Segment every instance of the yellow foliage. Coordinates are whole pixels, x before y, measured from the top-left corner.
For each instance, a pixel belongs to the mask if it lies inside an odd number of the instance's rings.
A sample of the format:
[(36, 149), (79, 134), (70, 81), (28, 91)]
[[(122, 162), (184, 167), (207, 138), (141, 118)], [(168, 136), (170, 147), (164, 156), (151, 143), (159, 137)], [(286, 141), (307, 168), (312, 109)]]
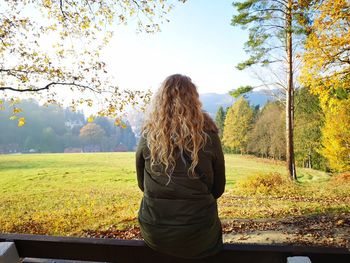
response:
[(223, 141), (224, 145), (231, 148), (240, 150), (243, 154), (246, 150), (249, 130), (251, 129), (251, 125), (253, 117), (253, 111), (248, 102), (242, 97), (238, 99), (228, 111), (225, 119), (223, 135)]
[[(62, 92), (66, 90), (74, 92), (75, 100), (88, 97), (101, 99), (102, 116), (114, 117), (124, 110), (124, 106), (140, 104), (141, 108), (149, 101), (150, 95), (145, 92), (127, 90), (119, 91), (115, 84), (102, 59), (100, 52), (111, 40), (116, 24), (123, 23), (137, 19), (135, 25), (139, 31), (153, 32), (158, 31), (157, 25), (166, 21), (165, 16), (172, 4), (162, 0), (140, 1), (62, 1), (47, 0), (31, 1), (26, 0), (14, 1), (5, 0), (1, 2), (0, 37), (0, 53), (1, 61), (6, 61), (6, 69), (1, 76), (0, 83), (2, 91), (12, 90), (8, 94), (8, 99), (12, 98), (10, 107), (15, 104), (13, 90), (38, 98), (44, 105), (53, 104), (62, 104), (61, 99), (56, 101), (57, 91)], [(86, 101), (87, 105), (93, 107), (92, 101)], [(43, 48), (44, 43), (46, 38), (50, 42)], [(0, 110), (4, 109), (4, 105), (0, 103)], [(71, 105), (73, 109), (79, 105)], [(38, 92), (38, 90), (45, 90), (45, 92)], [(107, 93), (111, 96), (102, 96)], [(66, 96), (72, 96), (68, 92)], [(115, 105), (109, 108), (108, 105)], [(139, 16), (135, 14), (143, 14)]]
[(338, 101), (336, 105), (333, 105), (333, 108), (326, 111), (325, 118), (325, 125), (322, 130), (322, 134), (323, 136), (322, 141), (323, 147), (321, 150), (321, 154), (329, 160), (329, 164), (331, 168), (335, 171), (343, 172), (344, 171), (350, 171), (350, 97), (346, 100)]
[(305, 47), (306, 51), (303, 58), (304, 64), (301, 74), (301, 80), (303, 84), (310, 87), (312, 93), (319, 95), (322, 107), (332, 106), (340, 96), (350, 93), (350, 50), (349, 46), (350, 40), (350, 29), (349, 31), (350, 17), (349, 13), (350, 7), (350, 2), (346, 0), (326, 0), (317, 5), (311, 33), (307, 39)]
[(85, 30), (89, 28), (90, 26), (90, 19), (86, 16), (85, 15), (82, 21), (80, 27), (81, 25), (81, 28)]
[(10, 101), (10, 106), (12, 106), (16, 104), (20, 103), (21, 99), (17, 97), (18, 98), (11, 98)]
[(94, 115), (93, 117), (92, 115), (88, 117), (87, 121), (90, 123), (94, 121)]
[(22, 75), (21, 77), (20, 75), (20, 80), (24, 83), (29, 81), (28, 77), (26, 75)]
[(277, 195), (281, 195), (293, 192), (293, 185), (292, 181), (285, 176), (284, 176), (276, 172), (272, 173), (264, 174), (262, 173), (249, 176), (242, 180), (237, 182), (237, 188), (247, 194), (270, 195), (272, 194)]
[(22, 109), (15, 107), (13, 110), (13, 114), (16, 114), (22, 112)]
[(43, 0), (43, 5), (48, 8), (51, 8), (52, 6), (52, 1), (50, 0)]
[(326, 0), (320, 1), (314, 13), (315, 15), (311, 29), (312, 33), (308, 36), (305, 47), (305, 53), (303, 57), (304, 64), (301, 74), (301, 81), (305, 86), (310, 87), (310, 91), (314, 94), (318, 95), (322, 109), (325, 115), (325, 125), (322, 130), (322, 147), (320, 152), (329, 162), (330, 168), (335, 171), (350, 171), (350, 61), (350, 29), (349, 31), (350, 17), (349, 13), (350, 7), (350, 2), (347, 0)]
[(339, 185), (350, 184), (350, 172), (348, 172), (339, 174), (333, 176), (331, 182), (332, 183), (336, 185)]
[(121, 123), (121, 121), (118, 117), (116, 120), (115, 118), (114, 124), (115, 126), (119, 126)]
[(26, 118), (22, 117), (18, 119), (18, 127), (20, 127), (24, 125), (25, 123), (25, 119)]

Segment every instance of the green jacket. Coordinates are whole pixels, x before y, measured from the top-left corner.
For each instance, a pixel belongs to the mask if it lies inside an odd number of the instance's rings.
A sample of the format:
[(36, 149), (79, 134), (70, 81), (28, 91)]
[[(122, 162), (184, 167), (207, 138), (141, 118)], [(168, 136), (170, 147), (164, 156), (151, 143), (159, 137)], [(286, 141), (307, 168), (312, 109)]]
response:
[(210, 138), (204, 148), (199, 151), (199, 161), (198, 166), (204, 175), (203, 178), (193, 179), (187, 176), (188, 164), (180, 158), (176, 162), (176, 166), (170, 180), (166, 175), (158, 174), (150, 169), (150, 153), (145, 138), (141, 137), (136, 154), (136, 169), (139, 188), (144, 192), (140, 207), (138, 218), (143, 238), (148, 246), (163, 253), (184, 258), (201, 258), (216, 254), (222, 247), (222, 239), (221, 224), (218, 216), (217, 203), (216, 199), (220, 197), (224, 191), (225, 185), (225, 172), (224, 157), (218, 135), (213, 132), (207, 132)]

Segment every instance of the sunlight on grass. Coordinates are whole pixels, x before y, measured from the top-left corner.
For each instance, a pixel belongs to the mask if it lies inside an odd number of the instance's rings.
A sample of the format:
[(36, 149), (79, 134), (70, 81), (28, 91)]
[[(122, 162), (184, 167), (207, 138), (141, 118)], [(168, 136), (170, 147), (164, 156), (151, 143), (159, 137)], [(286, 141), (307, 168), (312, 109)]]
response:
[[(92, 153), (87, 154), (44, 154), (22, 155), (0, 155), (0, 232), (10, 232), (61, 235), (82, 235), (85, 230), (102, 230), (112, 226), (122, 229), (137, 224), (137, 212), (142, 194), (137, 186), (134, 163), (134, 153)], [(225, 194), (219, 200), (219, 210), (221, 218), (246, 218), (279, 217), (327, 212), (349, 211), (350, 203), (350, 189), (349, 184), (331, 182), (329, 174), (309, 169), (298, 169), (299, 183), (287, 190), (273, 195), (265, 195), (254, 194), (237, 186), (249, 176), (260, 174), (278, 173), (286, 177), (284, 164), (240, 155), (226, 155), (227, 184)]]

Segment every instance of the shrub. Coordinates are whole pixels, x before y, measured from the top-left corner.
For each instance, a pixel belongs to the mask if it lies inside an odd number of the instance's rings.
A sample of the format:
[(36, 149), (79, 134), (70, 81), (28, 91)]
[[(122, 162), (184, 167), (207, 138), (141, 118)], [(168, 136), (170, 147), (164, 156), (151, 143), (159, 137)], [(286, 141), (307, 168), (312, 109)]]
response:
[(331, 182), (338, 185), (345, 184), (350, 184), (350, 172), (347, 172), (343, 173), (332, 176)]
[(265, 174), (258, 174), (252, 175), (238, 182), (237, 185), (238, 191), (249, 194), (266, 195), (282, 195), (291, 193), (294, 189), (293, 183), (286, 177), (276, 172)]

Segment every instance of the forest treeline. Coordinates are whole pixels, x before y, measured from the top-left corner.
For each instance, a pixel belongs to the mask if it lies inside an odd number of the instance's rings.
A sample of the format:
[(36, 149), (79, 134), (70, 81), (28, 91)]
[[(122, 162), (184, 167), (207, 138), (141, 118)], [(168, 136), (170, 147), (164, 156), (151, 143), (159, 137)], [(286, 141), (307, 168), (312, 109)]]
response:
[[(333, 112), (323, 112), (319, 99), (316, 95), (311, 94), (307, 88), (296, 89), (295, 96), (294, 141), (295, 145), (295, 159), (297, 166), (324, 170), (345, 171), (348, 164), (349, 156), (342, 156), (342, 143), (349, 139), (349, 130), (345, 130), (349, 125), (349, 107), (344, 107), (344, 111)], [(220, 133), (225, 151), (232, 153), (251, 154), (265, 158), (272, 158), (278, 160), (285, 160), (285, 145), (286, 141), (285, 130), (285, 106), (278, 100), (268, 102), (264, 107), (260, 108), (250, 104), (248, 100), (242, 94), (232, 106), (225, 109), (219, 108), (216, 115), (216, 123), (220, 129)]]
[(82, 112), (76, 112), (72, 111), (68, 108), (63, 108), (56, 105), (41, 106), (36, 101), (32, 100), (22, 100), (19, 105), (26, 123), (19, 128), (17, 122), (13, 121), (13, 110), (10, 106), (10, 101), (4, 100), (4, 104), (0, 116), (0, 122), (1, 126), (0, 133), (0, 153), (31, 152), (69, 152), (76, 151), (80, 152), (115, 151), (129, 151), (134, 149), (136, 142), (135, 135), (128, 123), (123, 127), (114, 125), (113, 120), (105, 117), (98, 117), (94, 119), (93, 124), (89, 122)]
[[(345, 0), (300, 1), (288, 0), (278, 1), (240, 0), (233, 3), (237, 13), (233, 15), (231, 22), (232, 26), (238, 26), (250, 33), (243, 49), (249, 57), (236, 65), (239, 70), (252, 69), (260, 83), (253, 86), (247, 83), (229, 93), (234, 97), (241, 97), (227, 112), (223, 127), (223, 140), (225, 147), (232, 151), (243, 153), (251, 153), (262, 156), (285, 160), (289, 177), (293, 180), (297, 180), (296, 165), (341, 172), (350, 171), (350, 36), (349, 31), (350, 15), (350, 2)], [(260, 86), (280, 93), (279, 102), (271, 102), (262, 109), (252, 109), (242, 96)], [(218, 114), (222, 121), (223, 109)], [(284, 135), (279, 131), (284, 130)]]

